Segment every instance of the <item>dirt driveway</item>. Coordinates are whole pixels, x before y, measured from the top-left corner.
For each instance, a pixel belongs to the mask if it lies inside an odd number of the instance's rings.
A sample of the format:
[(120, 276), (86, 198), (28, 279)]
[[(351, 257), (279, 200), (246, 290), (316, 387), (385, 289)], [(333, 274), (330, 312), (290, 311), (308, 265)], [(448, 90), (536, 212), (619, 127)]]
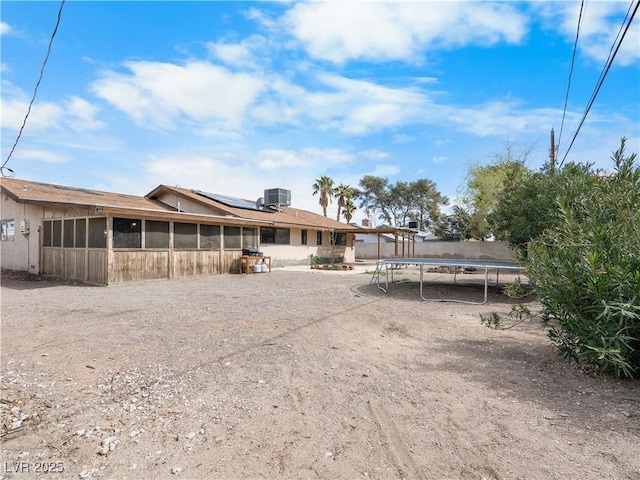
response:
[[(559, 359), (540, 325), (527, 323), (505, 331), (492, 331), (479, 324), (479, 313), (510, 311), (509, 300), (492, 289), (487, 306), (421, 302), (416, 283), (394, 284), (387, 295), (368, 283), (371, 277), (360, 269), (348, 272), (279, 269), (268, 274), (216, 276), (98, 287), (2, 277), (2, 391), (2, 478), (233, 479), (249, 478), (400, 479), (640, 479), (640, 383), (591, 376)], [(478, 296), (481, 287), (431, 285), (434, 293)]]

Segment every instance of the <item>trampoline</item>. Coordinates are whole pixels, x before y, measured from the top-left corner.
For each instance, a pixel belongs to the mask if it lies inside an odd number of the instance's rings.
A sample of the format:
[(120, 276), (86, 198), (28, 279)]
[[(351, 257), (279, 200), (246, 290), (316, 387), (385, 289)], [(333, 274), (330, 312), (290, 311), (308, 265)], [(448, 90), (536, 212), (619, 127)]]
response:
[[(399, 267), (404, 266), (410, 266), (414, 265), (419, 267), (419, 285), (420, 297), (425, 301), (453, 302), (460, 303), (481, 305), (486, 303), (488, 298), (489, 270), (496, 270), (496, 286), (498, 283), (500, 270), (505, 270), (519, 272), (524, 271), (524, 265), (519, 263), (504, 261), (436, 258), (393, 258), (391, 259), (381, 259), (377, 261), (376, 270), (372, 278), (371, 283), (375, 280), (378, 288), (386, 294), (389, 290), (389, 278), (393, 284), (393, 271)], [(484, 297), (482, 301), (473, 301), (451, 298), (438, 298), (425, 296), (424, 291), (424, 275), (425, 267), (446, 267), (453, 268), (454, 282), (456, 282), (458, 268), (469, 269), (473, 269), (484, 273)], [(380, 280), (380, 275), (384, 272), (385, 276), (384, 287)]]

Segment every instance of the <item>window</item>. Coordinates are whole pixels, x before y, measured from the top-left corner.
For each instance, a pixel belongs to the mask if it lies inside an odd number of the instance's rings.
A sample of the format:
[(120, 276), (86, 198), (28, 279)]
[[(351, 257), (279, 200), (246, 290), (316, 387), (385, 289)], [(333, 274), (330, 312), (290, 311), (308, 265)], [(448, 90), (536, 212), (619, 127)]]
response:
[(82, 248), (86, 247), (86, 219), (77, 219), (75, 222), (75, 248)]
[(224, 226), (224, 249), (231, 248), (241, 248), (241, 227)]
[(74, 248), (74, 220), (64, 220), (63, 225), (63, 246), (66, 248)]
[(318, 245), (322, 245), (322, 231), (318, 231), (317, 234), (316, 244)]
[(200, 249), (220, 249), (220, 226), (216, 225), (212, 225), (200, 224)]
[(117, 218), (113, 218), (113, 248), (141, 248), (141, 219)]
[(44, 221), (43, 224), (43, 246), (48, 247), (52, 246), (52, 222), (50, 221)]
[(258, 248), (258, 241), (257, 228), (243, 227), (242, 230), (243, 244), (243, 248)]
[(197, 248), (197, 224), (174, 222), (174, 248)]
[(15, 237), (15, 223), (14, 219), (0, 220), (1, 237), (1, 241), (13, 241)]
[(301, 245), (307, 245), (307, 230), (301, 230)]
[(169, 248), (169, 222), (145, 220), (145, 248)]
[(262, 227), (260, 230), (260, 243), (269, 244), (290, 244), (290, 230), (288, 229), (267, 227)]
[(61, 247), (62, 245), (62, 221), (60, 220), (56, 220), (52, 222), (53, 226), (53, 235), (52, 246), (55, 247)]
[(100, 217), (96, 218), (89, 218), (89, 231), (88, 248), (106, 248), (107, 230), (107, 226), (106, 217)]
[(346, 233), (342, 232), (331, 232), (330, 241), (331, 239), (331, 245), (346, 245), (347, 243), (347, 237)]

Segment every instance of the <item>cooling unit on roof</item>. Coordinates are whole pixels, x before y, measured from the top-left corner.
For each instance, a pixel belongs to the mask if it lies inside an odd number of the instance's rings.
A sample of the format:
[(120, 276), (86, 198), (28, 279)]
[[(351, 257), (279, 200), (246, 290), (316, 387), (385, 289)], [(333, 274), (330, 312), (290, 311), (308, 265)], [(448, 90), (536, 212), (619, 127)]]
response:
[(274, 206), (278, 208), (292, 205), (291, 204), (291, 191), (289, 190), (278, 188), (272, 189), (264, 189), (264, 202), (265, 206)]

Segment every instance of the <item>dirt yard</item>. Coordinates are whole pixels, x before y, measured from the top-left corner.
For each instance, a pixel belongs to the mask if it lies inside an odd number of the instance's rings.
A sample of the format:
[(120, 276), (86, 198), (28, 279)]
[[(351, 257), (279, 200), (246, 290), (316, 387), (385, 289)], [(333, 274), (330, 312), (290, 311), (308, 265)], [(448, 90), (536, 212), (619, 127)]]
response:
[[(509, 312), (511, 301), (492, 288), (486, 306), (420, 301), (417, 283), (397, 283), (386, 295), (375, 287), (362, 265), (351, 272), (281, 269), (265, 274), (217, 276), (99, 287), (4, 275), (2, 279), (2, 391), (2, 478), (217, 479), (270, 478), (303, 479), (640, 479), (640, 383), (593, 376), (559, 358), (540, 324), (526, 323), (498, 332), (480, 325), (480, 313)], [(452, 280), (449, 274), (429, 274), (428, 289), (435, 295), (483, 296), (479, 286), (433, 284), (438, 280)], [(470, 274), (460, 281), (482, 279)]]

